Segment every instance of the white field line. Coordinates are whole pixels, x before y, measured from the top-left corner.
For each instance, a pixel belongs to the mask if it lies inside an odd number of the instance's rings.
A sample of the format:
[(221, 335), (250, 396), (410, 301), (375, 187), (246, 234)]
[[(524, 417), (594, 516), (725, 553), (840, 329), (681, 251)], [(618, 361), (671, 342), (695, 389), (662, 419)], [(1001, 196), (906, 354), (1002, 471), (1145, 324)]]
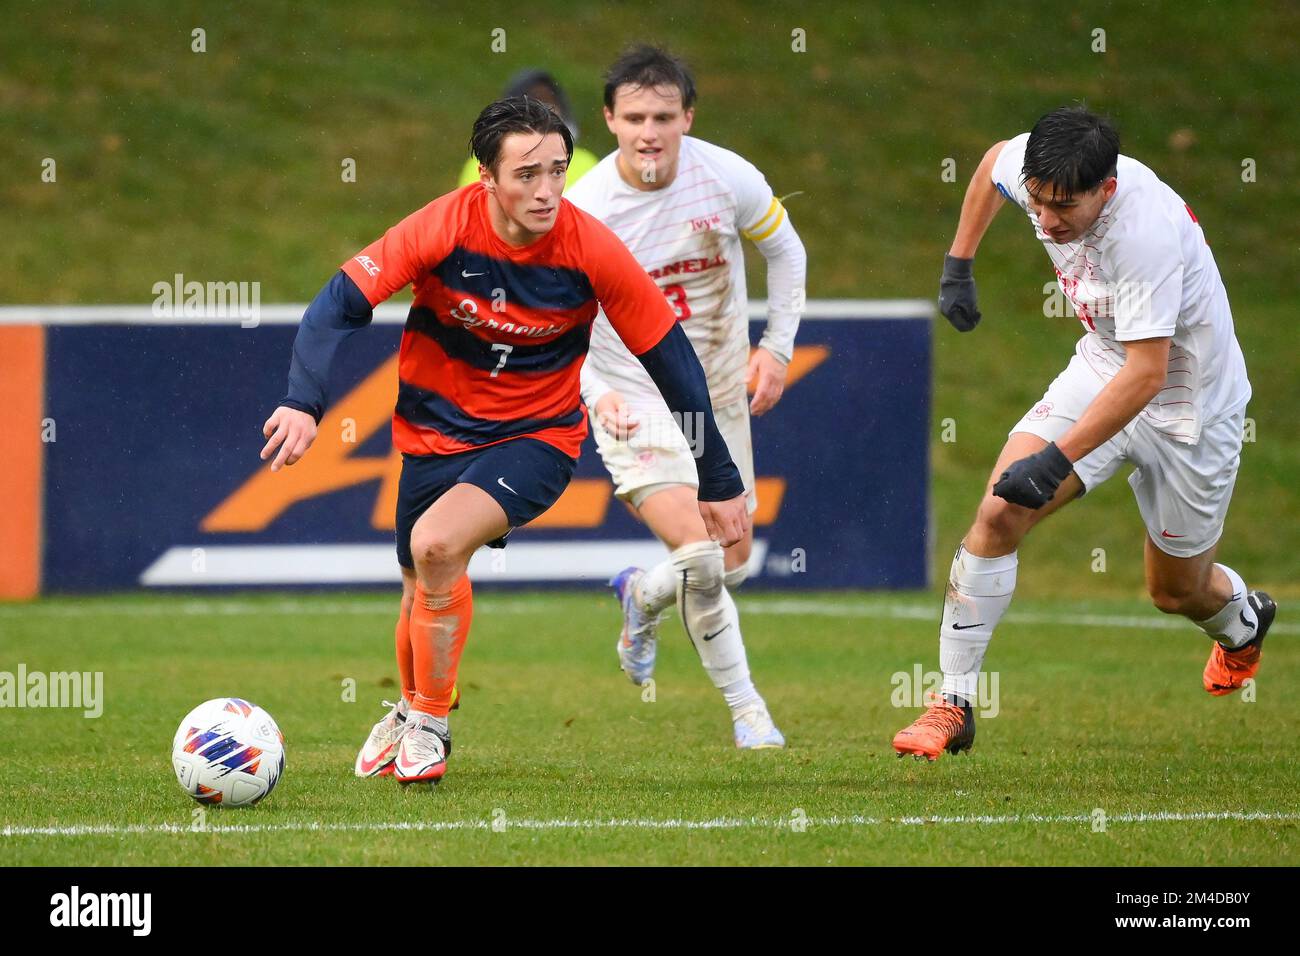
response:
[[(0, 620), (30, 617), (113, 617), (339, 615), (372, 616), (393, 616), (397, 598), (386, 600), (347, 601), (298, 599), (268, 602), (250, 602), (237, 599), (199, 599), (181, 603), (161, 602), (92, 603), (87, 605), (0, 605)], [(885, 619), (939, 622), (941, 605), (937, 600), (926, 605), (837, 602), (802, 598), (743, 600), (738, 604), (743, 613), (754, 616), (831, 617), (877, 620)], [(1123, 615), (1069, 612), (1068, 608), (1058, 613), (1010, 611), (1003, 619), (1004, 624), (1094, 627), (1117, 629), (1186, 630), (1191, 625), (1180, 617), (1161, 616), (1153, 610), (1149, 615)], [(523, 598), (482, 597), (475, 602), (479, 612), (494, 615), (531, 615), (569, 607), (571, 600), (531, 596)], [(1275, 623), (1269, 633), (1300, 634), (1300, 624)]]
[[(496, 829), (535, 831), (572, 830), (623, 830), (696, 831), (705, 830), (792, 829), (796, 824), (811, 827), (868, 827), (938, 825), (1092, 825), (1092, 813), (1064, 815), (1019, 814), (1007, 815), (876, 817), (857, 815), (814, 818), (724, 817), (697, 820), (624, 818), (586, 819), (529, 819), (493, 821), (488, 819), (346, 823), (293, 822), (272, 824), (228, 824), (197, 830), (182, 824), (89, 824), (44, 827), (6, 826), (0, 829), (0, 837), (51, 837), (211, 834), (238, 834), (292, 832), (415, 832), (490, 831)], [(1300, 813), (1264, 811), (1199, 811), (1115, 814), (1105, 816), (1105, 824), (1142, 824), (1169, 822), (1230, 821), (1300, 821)]]

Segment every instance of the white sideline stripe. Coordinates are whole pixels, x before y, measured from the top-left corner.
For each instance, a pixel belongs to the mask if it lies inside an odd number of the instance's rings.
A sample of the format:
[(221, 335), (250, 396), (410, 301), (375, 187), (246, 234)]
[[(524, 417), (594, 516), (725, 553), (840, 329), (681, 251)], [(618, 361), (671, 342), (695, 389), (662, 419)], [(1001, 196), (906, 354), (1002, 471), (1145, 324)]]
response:
[[(379, 601), (293, 600), (259, 603), (214, 598), (179, 602), (129, 603), (94, 603), (90, 605), (0, 605), (0, 619), (33, 616), (66, 617), (125, 616), (130, 617), (327, 615), (392, 616), (393, 599)], [(839, 604), (811, 599), (749, 600), (738, 601), (740, 612), (754, 616), (816, 616), (927, 621), (938, 622), (940, 615), (936, 606), (897, 605), (893, 606)], [(1190, 625), (1185, 619), (1151, 615), (1146, 617), (1121, 615), (1020, 612), (1010, 611), (1002, 620), (1006, 625), (1035, 624), (1132, 629), (1186, 630)], [(479, 612), (495, 615), (530, 615), (569, 607), (569, 598), (486, 596), (475, 600)], [(1300, 624), (1275, 623), (1269, 633), (1300, 634)]]
[[(53, 836), (60, 837), (165, 834), (273, 833), (277, 832), (492, 831), (494, 820), (473, 819), (446, 821), (408, 821), (356, 823), (321, 823), (239, 824), (211, 826), (199, 831), (182, 824), (86, 824), (48, 827), (6, 826), (0, 829), (1, 837)], [(723, 818), (697, 820), (640, 818), (504, 820), (506, 830), (700, 830), (789, 829), (795, 818)], [(874, 817), (859, 815), (814, 818), (798, 821), (812, 827), (860, 827), (938, 825), (1092, 824), (1093, 814), (1047, 815), (1029, 813), (1011, 815)], [(1201, 811), (1116, 814), (1105, 816), (1106, 824), (1142, 824), (1164, 822), (1235, 821), (1300, 821), (1300, 813), (1264, 811)]]
[[(118, 305), (18, 305), (0, 306), (0, 325), (33, 325), (220, 326), (239, 326), (245, 321), (238, 314), (184, 317), (154, 316), (151, 304), (122, 304)], [(935, 305), (926, 299), (828, 299), (808, 301), (802, 316), (809, 319), (841, 319), (874, 320), (908, 319), (931, 320), (935, 311)], [(255, 325), (298, 325), (307, 307), (306, 303), (260, 304)], [(374, 310), (373, 325), (401, 325), (405, 323), (410, 306), (405, 303), (384, 303)], [(752, 299), (749, 303), (749, 319), (753, 321), (766, 319), (766, 300)]]
[[(401, 583), (402, 577), (391, 544), (357, 545), (250, 545), (172, 546), (151, 564), (139, 577), (141, 585), (194, 587), (244, 585), (346, 584)], [(629, 564), (648, 568), (662, 561), (667, 550), (655, 539), (640, 538), (627, 540), (552, 542), (516, 542), (503, 552), (480, 548), (472, 557), (467, 570), (472, 581), (513, 582), (604, 581)], [(767, 549), (766, 541), (755, 538), (750, 559), (751, 569), (761, 568)], [(195, 570), (194, 565), (198, 553), (203, 555), (202, 570)]]

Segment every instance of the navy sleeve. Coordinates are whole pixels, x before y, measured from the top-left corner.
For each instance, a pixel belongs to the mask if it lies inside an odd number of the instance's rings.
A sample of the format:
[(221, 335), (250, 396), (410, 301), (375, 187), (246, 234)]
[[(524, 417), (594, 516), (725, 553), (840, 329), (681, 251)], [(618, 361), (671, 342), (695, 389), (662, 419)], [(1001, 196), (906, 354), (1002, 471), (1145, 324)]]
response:
[(312, 414), (319, 424), (327, 404), (329, 376), (336, 350), (347, 337), (370, 323), (373, 311), (367, 299), (350, 277), (340, 270), (326, 284), (307, 308), (294, 341), (287, 394), (279, 404)]
[(744, 485), (714, 418), (705, 375), (693, 347), (679, 324), (674, 324), (658, 343), (638, 358), (655, 384), (682, 429), (695, 457), (699, 484), (698, 499), (702, 501), (726, 501), (744, 494)]

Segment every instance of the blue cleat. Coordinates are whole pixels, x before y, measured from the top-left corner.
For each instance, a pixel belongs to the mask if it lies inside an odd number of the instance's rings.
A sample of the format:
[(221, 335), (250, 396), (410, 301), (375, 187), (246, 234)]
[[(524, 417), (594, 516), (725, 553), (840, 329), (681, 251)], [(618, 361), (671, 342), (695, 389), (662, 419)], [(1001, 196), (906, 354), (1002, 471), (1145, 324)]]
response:
[(763, 749), (779, 749), (785, 747), (785, 739), (774, 723), (764, 704), (761, 702), (747, 709), (734, 717), (735, 746), (740, 749), (756, 750)]
[(644, 573), (642, 569), (630, 567), (623, 570), (609, 582), (614, 589), (623, 611), (623, 628), (617, 644), (620, 667), (634, 684), (642, 685), (653, 676), (657, 647), (657, 619), (645, 614), (637, 607), (635, 599), (636, 587)]

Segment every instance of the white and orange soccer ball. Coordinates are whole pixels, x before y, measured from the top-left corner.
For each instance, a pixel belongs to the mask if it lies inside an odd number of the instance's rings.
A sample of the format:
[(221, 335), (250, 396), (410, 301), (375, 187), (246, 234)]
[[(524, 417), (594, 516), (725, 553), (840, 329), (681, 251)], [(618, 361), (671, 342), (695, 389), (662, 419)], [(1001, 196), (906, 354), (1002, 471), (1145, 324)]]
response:
[(285, 767), (284, 738), (274, 720), (263, 708), (234, 697), (209, 700), (194, 708), (182, 721), (173, 740), (172, 761), (180, 786), (199, 803), (231, 807), (250, 806), (265, 798), (275, 786)]

